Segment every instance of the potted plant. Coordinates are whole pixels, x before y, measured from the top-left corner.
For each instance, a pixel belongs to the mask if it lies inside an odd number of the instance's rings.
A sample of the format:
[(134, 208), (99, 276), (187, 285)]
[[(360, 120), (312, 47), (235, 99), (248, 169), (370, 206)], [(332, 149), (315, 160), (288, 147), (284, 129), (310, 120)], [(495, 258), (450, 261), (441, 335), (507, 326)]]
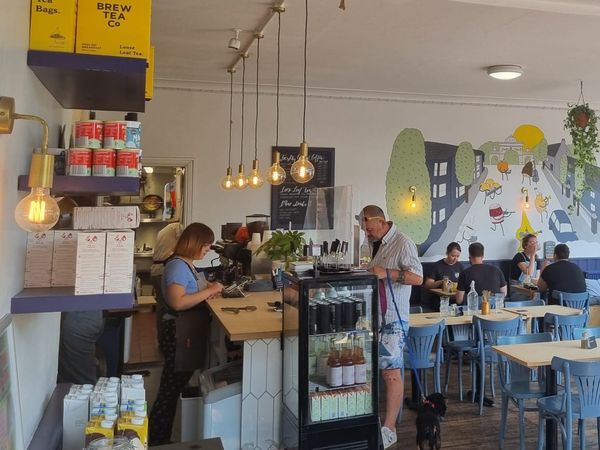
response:
[(296, 261), (302, 253), (303, 246), (305, 243), (304, 232), (298, 231), (282, 231), (278, 230), (273, 232), (271, 239), (262, 244), (255, 252), (257, 255), (263, 251), (272, 261), (283, 261), (287, 271), (290, 261)]

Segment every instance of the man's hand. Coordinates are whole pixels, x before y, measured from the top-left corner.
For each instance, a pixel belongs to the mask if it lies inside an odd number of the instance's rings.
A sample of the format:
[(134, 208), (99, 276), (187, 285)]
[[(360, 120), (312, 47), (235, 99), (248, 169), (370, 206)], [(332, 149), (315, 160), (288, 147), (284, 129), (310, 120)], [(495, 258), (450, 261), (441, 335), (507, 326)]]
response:
[(373, 266), (370, 270), (372, 273), (376, 275), (378, 279), (383, 279), (387, 278), (386, 270), (384, 267), (380, 266)]

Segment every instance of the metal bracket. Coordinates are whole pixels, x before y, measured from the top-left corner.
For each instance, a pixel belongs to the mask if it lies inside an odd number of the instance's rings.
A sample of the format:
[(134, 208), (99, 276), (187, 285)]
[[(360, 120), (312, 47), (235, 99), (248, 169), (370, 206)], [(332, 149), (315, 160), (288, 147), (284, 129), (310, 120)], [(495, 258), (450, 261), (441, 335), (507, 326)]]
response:
[(8, 134), (12, 133), (15, 118), (14, 116), (15, 102), (14, 98), (10, 97), (0, 97), (0, 134)]

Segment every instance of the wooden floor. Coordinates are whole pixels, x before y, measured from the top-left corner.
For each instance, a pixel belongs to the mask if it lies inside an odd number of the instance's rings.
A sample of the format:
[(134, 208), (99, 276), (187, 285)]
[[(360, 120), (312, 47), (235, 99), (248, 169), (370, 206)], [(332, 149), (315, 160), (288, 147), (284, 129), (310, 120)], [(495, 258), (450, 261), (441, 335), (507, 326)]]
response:
[(159, 363), (163, 360), (158, 347), (156, 331), (156, 324), (155, 313), (150, 308), (140, 310), (136, 310), (133, 316), (129, 359), (126, 363), (133, 365)]

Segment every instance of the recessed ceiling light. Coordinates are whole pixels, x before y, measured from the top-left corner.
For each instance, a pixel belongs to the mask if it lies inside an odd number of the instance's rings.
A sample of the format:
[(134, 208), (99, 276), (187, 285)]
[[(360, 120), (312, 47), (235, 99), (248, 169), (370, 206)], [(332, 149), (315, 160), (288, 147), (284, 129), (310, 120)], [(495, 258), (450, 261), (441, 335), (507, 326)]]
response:
[(522, 67), (518, 65), (495, 65), (487, 68), (488, 75), (496, 79), (503, 80), (509, 80), (517, 78), (521, 76), (524, 72)]

